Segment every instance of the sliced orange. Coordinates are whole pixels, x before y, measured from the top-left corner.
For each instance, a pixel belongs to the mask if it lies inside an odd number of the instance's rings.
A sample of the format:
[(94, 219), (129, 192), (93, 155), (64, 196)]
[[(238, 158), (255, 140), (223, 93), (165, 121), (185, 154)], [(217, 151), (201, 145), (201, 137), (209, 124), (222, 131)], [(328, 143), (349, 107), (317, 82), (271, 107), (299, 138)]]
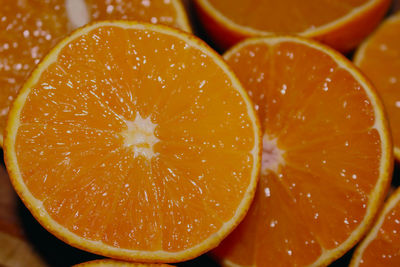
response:
[(101, 260), (96, 260), (83, 263), (72, 266), (75, 267), (172, 267), (172, 265), (162, 264), (148, 264), (136, 263), (126, 262), (108, 259), (105, 259)]
[(32, 244), (25, 238), (18, 207), (18, 199), (11, 185), (5, 166), (0, 166), (0, 266), (8, 267), (21, 266), (39, 267), (46, 266), (45, 262), (35, 250)]
[(21, 266), (39, 267), (43, 267), (47, 266), (47, 265), (34, 248), (28, 241), (15, 236), (7, 232), (3, 232), (0, 228), (0, 266), (8, 267)]
[(373, 227), (361, 244), (357, 248), (353, 256), (350, 266), (358, 266), (362, 267), (371, 266), (375, 267), (382, 266), (400, 266), (400, 238), (399, 234), (400, 230), (400, 189), (399, 187), (387, 201), (385, 205)]
[[(96, 20), (116, 20), (120, 19), (127, 20), (135, 20), (160, 24), (171, 26), (190, 32), (191, 28), (190, 24), (181, 0), (131, 0), (127, 1), (115, 0), (85, 0), (90, 18), (91, 21)], [(73, 2), (77, 0), (69, 0)]]
[(117, 22), (102, 22), (80, 29), (57, 45), (32, 74), (14, 102), (7, 125), (5, 144), (5, 159), (12, 183), (25, 204), (41, 224), (59, 238), (72, 245), (102, 255), (135, 261), (172, 262), (195, 257), (217, 245), (243, 218), (254, 195), (259, 165), (260, 141), (258, 121), (250, 100), (238, 81), (219, 55), (194, 36), (167, 27), (121, 21)]
[(53, 46), (75, 28), (93, 20), (106, 19), (119, 19), (142, 20), (149, 22), (162, 23), (190, 31), (188, 21), (180, 0), (155, 0), (149, 1), (134, 0), (121, 2), (116, 0), (71, 0), (53, 0), (49, 1), (37, 0), (1, 0), (0, 19), (0, 86), (2, 90), (0, 97), (0, 146), (3, 142), (3, 133), (9, 108), (17, 93), (34, 68), (43, 57)]
[(227, 266), (319, 266), (328, 264), (342, 255), (354, 245), (368, 229), (377, 210), (384, 198), (391, 179), (393, 161), (390, 134), (382, 105), (372, 86), (346, 58), (325, 46), (295, 37), (269, 37), (250, 39), (239, 44), (227, 52), (224, 56), (247, 90), (259, 115), (263, 138), (262, 158), (260, 178), (254, 202), (243, 222), (221, 244), (215, 251), (216, 256)]
[(360, 47), (357, 51), (354, 60), (355, 63), (375, 85), (379, 94), (382, 98), (387, 112), (393, 136), (394, 148), (394, 153), (397, 160), (400, 160), (400, 13), (387, 19)]
[(17, 237), (22, 237), (23, 233), (21, 224), (21, 220), (18, 208), (18, 197), (15, 193), (12, 186), (5, 166), (0, 166), (0, 231), (3, 232), (8, 233)]
[(387, 11), (391, 0), (301, 0), (245, 0), (195, 0), (200, 19), (206, 30), (219, 47), (225, 49), (245, 38), (255, 36), (261, 36), (277, 34), (294, 34), (312, 38), (329, 45), (342, 52), (347, 52), (353, 49), (376, 27)]

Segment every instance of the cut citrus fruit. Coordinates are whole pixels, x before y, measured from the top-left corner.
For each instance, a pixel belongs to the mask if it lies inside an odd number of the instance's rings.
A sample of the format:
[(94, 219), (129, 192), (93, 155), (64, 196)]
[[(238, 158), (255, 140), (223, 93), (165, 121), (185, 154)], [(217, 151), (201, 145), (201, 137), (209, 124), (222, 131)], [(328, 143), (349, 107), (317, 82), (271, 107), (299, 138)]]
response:
[(87, 0), (87, 4), (84, 0), (53, 0), (49, 1), (37, 0), (21, 1), (5, 0), (1, 2), (0, 17), (0, 86), (2, 90), (0, 97), (0, 146), (3, 142), (3, 133), (9, 108), (17, 93), (36, 65), (51, 48), (74, 28), (83, 25), (92, 20), (107, 19), (126, 19), (162, 23), (190, 31), (190, 27), (184, 10), (179, 0), (157, 0), (147, 1), (135, 0), (122, 2), (114, 0)]
[(0, 166), (0, 231), (8, 233), (18, 237), (22, 237), (23, 233), (20, 220), (18, 206), (18, 197), (15, 193), (12, 186), (8, 175), (5, 166)]
[(105, 259), (101, 260), (96, 260), (83, 263), (72, 266), (75, 267), (172, 267), (172, 265), (162, 264), (148, 264), (138, 263), (126, 262), (108, 259)]
[(31, 266), (33, 267), (46, 266), (45, 262), (38, 254), (30, 243), (26, 239), (22, 227), (18, 207), (18, 199), (11, 185), (5, 166), (0, 166), (0, 266)]
[(245, 38), (253, 36), (280, 34), (294, 34), (313, 38), (329, 45), (342, 52), (347, 52), (355, 48), (376, 26), (388, 10), (391, 0), (353, 0), (349, 1), (315, 0), (300, 1), (292, 0), (277, 1), (273, 0), (252, 0), (248, 1), (236, 0), (195, 0), (199, 16), (206, 30), (219, 47), (225, 49)]
[(167, 27), (121, 22), (102, 22), (80, 29), (57, 45), (32, 74), (14, 102), (7, 124), (4, 147), (6, 164), (14, 187), (26, 205), (41, 224), (54, 234), (71, 245), (110, 257), (138, 261), (172, 262), (192, 258), (214, 247), (235, 227), (245, 214), (253, 197), (257, 182), (260, 146), (258, 120), (250, 100), (238, 81), (219, 55), (194, 36)]
[(362, 267), (371, 266), (377, 267), (378, 266), (400, 266), (400, 240), (399, 236), (400, 226), (400, 187), (387, 201), (374, 226), (366, 237), (357, 248), (353, 256), (350, 266), (358, 266)]
[(379, 94), (382, 98), (387, 112), (392, 132), (394, 145), (394, 153), (397, 159), (400, 160), (400, 13), (386, 20), (358, 49), (354, 59), (355, 64), (359, 67), (374, 84)]
[(45, 262), (38, 254), (30, 243), (25, 240), (8, 233), (0, 230), (0, 266), (12, 266), (19, 266), (42, 267), (47, 266)]
[(191, 30), (190, 24), (181, 0), (132, 0), (128, 1), (114, 0), (85, 0), (87, 5), (88, 12), (91, 20), (134, 20), (162, 24), (175, 27), (188, 32), (192, 31)]
[(263, 138), (260, 180), (254, 201), (245, 219), (221, 244), (214, 252), (226, 266), (315, 266), (326, 265), (346, 252), (362, 237), (383, 200), (390, 182), (393, 163), (391, 141), (386, 118), (381, 104), (373, 88), (346, 58), (328, 47), (295, 37), (268, 37), (250, 39), (239, 44), (227, 52), (224, 57), (247, 89), (259, 115)]

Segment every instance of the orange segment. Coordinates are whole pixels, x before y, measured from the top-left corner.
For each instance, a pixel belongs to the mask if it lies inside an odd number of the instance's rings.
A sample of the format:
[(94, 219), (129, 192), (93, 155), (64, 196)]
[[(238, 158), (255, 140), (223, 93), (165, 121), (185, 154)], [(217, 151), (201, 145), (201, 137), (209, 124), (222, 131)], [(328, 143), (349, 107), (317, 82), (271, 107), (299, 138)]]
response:
[(9, 109), (17, 93), (36, 65), (53, 46), (75, 28), (93, 20), (118, 19), (140, 20), (149, 22), (166, 24), (191, 32), (187, 17), (180, 0), (158, 0), (146, 1), (136, 0), (123, 2), (119, 1), (91, 0), (59, 0), (43, 1), (39, 0), (19, 1), (7, 0), (2, 2), (2, 7), (0, 11), (0, 72), (1, 76), (0, 85), (2, 92), (0, 99), (0, 146), (3, 142), (3, 134)]
[(247, 1), (235, 0), (196, 0), (197, 11), (206, 30), (220, 48), (225, 49), (248, 37), (278, 34), (294, 34), (313, 38), (323, 42), (342, 52), (347, 52), (353, 49), (375, 28), (390, 6), (390, 0), (349, 0), (345, 1), (317, 0), (298, 1), (294, 0), (277, 1), (271, 0), (251, 0)]
[(166, 27), (124, 22), (103, 22), (80, 29), (56, 46), (33, 73), (18, 96), (9, 117), (5, 146), (6, 160), (11, 179), (17, 192), (34, 215), (49, 231), (70, 244), (89, 251), (122, 259), (163, 262), (171, 262), (192, 258), (216, 246), (239, 222), (247, 211), (255, 191), (259, 162), (259, 126), (251, 102), (237, 80), (220, 57), (202, 42), (194, 37)]
[(353, 256), (350, 266), (400, 266), (400, 257), (399, 253), (400, 247), (400, 240), (398, 234), (400, 230), (400, 207), (399, 203), (400, 197), (400, 189), (397, 190), (387, 201), (384, 207), (370, 232), (363, 241), (357, 248)]
[(384, 197), (391, 179), (392, 163), (391, 142), (386, 119), (380, 102), (373, 88), (359, 72), (343, 57), (327, 47), (305, 40), (293, 37), (252, 38), (239, 44), (227, 52), (224, 57), (246, 87), (258, 113), (262, 129), (263, 143), (260, 179), (255, 199), (244, 221), (214, 251), (217, 257), (227, 266), (315, 266), (326, 265), (338, 258), (353, 246), (364, 234)]
[(389, 119), (394, 141), (394, 149), (397, 160), (400, 160), (400, 76), (400, 13), (391, 17), (384, 22), (373, 35), (368, 38), (358, 50), (354, 59), (355, 64), (361, 69), (374, 84), (383, 100)]

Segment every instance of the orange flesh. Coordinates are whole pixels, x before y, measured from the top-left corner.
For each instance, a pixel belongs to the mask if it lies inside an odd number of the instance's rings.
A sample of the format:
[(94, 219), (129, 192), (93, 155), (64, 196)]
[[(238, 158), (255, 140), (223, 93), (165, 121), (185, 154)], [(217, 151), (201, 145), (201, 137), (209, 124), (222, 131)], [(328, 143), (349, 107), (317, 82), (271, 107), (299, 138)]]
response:
[(37, 0), (29, 1), (19, 1), (9, 0), (7, 1), (2, 1), (2, 6), (0, 10), (0, 74), (1, 74), (0, 85), (2, 92), (0, 99), (0, 128), (2, 133), (5, 126), (9, 108), (18, 91), (32, 70), (44, 55), (59, 41), (61, 36), (65, 35), (68, 31), (68, 21), (64, 6), (60, 3), (63, 1), (47, 1), (51, 3)]
[(396, 19), (384, 23), (374, 34), (369, 40), (365, 48), (363, 57), (356, 63), (367, 76), (375, 85), (379, 93), (383, 100), (390, 122), (395, 147), (400, 148), (400, 61), (400, 15), (397, 15)]
[[(253, 265), (258, 266), (308, 265), (316, 261), (325, 250), (333, 249), (342, 244), (362, 221), (366, 213), (370, 193), (376, 183), (379, 176), (381, 145), (379, 133), (373, 128), (375, 115), (369, 99), (359, 83), (330, 57), (320, 51), (300, 43), (282, 41), (272, 46), (266, 43), (248, 44), (235, 53), (225, 57), (247, 90), (258, 112), (264, 137), (264, 145), (260, 179), (255, 199), (246, 218), (235, 230), (215, 251), (217, 256), (243, 266)], [(276, 141), (275, 152), (279, 150), (280, 158), (271, 152), (271, 145)]]
[(400, 205), (397, 203), (386, 215), (382, 225), (379, 230), (376, 236), (369, 244), (364, 250), (358, 266), (362, 267), (373, 266), (400, 266), (400, 238), (399, 234), (400, 230)]
[[(163, 250), (170, 252), (182, 250), (194, 246), (219, 230), (223, 223), (231, 219), (249, 186), (254, 159), (252, 155), (255, 142), (254, 127), (248, 116), (247, 106), (227, 75), (212, 57), (176, 37), (151, 31), (102, 26), (74, 40), (62, 49), (55, 62), (42, 73), (38, 82), (32, 88), (22, 110), (15, 145), (19, 167), (23, 181), (35, 198), (43, 202), (44, 208), (54, 220), (75, 234), (86, 239), (100, 241), (114, 247), (148, 251)], [(156, 128), (149, 133), (159, 140), (151, 147), (145, 142), (133, 144), (125, 136), (129, 125), (140, 117), (149, 120)], [(135, 154), (133, 150), (139, 147), (151, 149), (153, 155)]]
[[(61, 38), (66, 36), (74, 28), (69, 20), (64, 0), (52, 0), (48, 1), (38, 0), (6, 0), (1, 2), (0, 17), (0, 85), (2, 92), (0, 99), (0, 133), (5, 128), (6, 120), (10, 106), (19, 90), (34, 68), (43, 57)], [(138, 0), (120, 3), (120, 1), (100, 0), (86, 0), (90, 20), (119, 19), (131, 19), (164, 24), (181, 28), (176, 19), (176, 11), (171, 1), (160, 0), (148, 2)]]
[(321, 0), (309, 0), (305, 1), (291, 0), (280, 1), (272, 0), (248, 0), (244, 1), (240, 0), (207, 0), (212, 6), (230, 20), (239, 25), (249, 27), (258, 30), (277, 33), (298, 33), (321, 26), (340, 18), (346, 15), (355, 8), (366, 4), (370, 0), (349, 0), (343, 1)]
[(132, 1), (110, 0), (86, 0), (90, 14), (92, 20), (111, 20), (115, 19), (132, 20), (132, 19), (140, 21), (155, 23), (159, 23), (178, 28), (183, 27), (178, 22), (176, 18), (177, 17), (177, 13), (173, 5), (173, 0), (136, 0)]

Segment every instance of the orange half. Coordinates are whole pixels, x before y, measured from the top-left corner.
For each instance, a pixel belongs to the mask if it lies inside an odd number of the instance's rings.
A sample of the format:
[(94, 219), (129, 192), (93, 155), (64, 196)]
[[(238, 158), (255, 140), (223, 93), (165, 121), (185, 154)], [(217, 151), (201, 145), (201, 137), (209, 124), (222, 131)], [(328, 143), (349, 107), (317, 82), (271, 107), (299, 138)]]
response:
[(400, 13), (390, 17), (360, 46), (355, 55), (354, 62), (374, 84), (384, 103), (388, 116), (393, 136), (394, 148), (394, 153), (397, 160), (400, 160)]
[(221, 244), (214, 252), (226, 266), (318, 266), (326, 265), (341, 256), (353, 246), (369, 228), (371, 222), (384, 198), (390, 183), (393, 163), (391, 139), (383, 107), (372, 86), (347, 59), (330, 48), (311, 41), (293, 37), (252, 38), (239, 44), (227, 52), (224, 57), (247, 89), (259, 116), (263, 138), (262, 158), (260, 178), (254, 202), (243, 222)]
[(49, 1), (37, 0), (2, 0), (0, 14), (0, 85), (2, 89), (0, 97), (0, 146), (3, 142), (3, 133), (11, 104), (25, 81), (38, 63), (57, 43), (74, 29), (94, 20), (119, 19), (139, 20), (148, 22), (161, 23), (179, 28), (190, 32), (190, 26), (184, 9), (180, 0), (153, 0), (149, 1), (133, 0), (128, 1), (110, 0), (53, 0)]
[(19, 94), (10, 112), (5, 139), (5, 160), (13, 185), (25, 204), (40, 223), (59, 238), (76, 247), (107, 256), (134, 261), (173, 262), (193, 258), (216, 246), (243, 218), (254, 195), (259, 167), (260, 142), (258, 121), (249, 98), (237, 79), (220, 57), (203, 42), (193, 36), (171, 28), (130, 22), (101, 22), (79, 29), (56, 46), (32, 74)]
[(350, 266), (355, 267), (355, 266), (364, 267), (371, 266), (375, 267), (384, 266), (400, 266), (400, 239), (399, 235), (400, 227), (400, 189), (397, 189), (387, 201), (377, 220), (376, 221), (374, 226), (362, 242), (357, 248), (353, 256)]
[(126, 262), (108, 259), (104, 259), (100, 260), (96, 260), (83, 263), (72, 266), (75, 267), (173, 267), (172, 265), (162, 264), (146, 264), (140, 263)]
[(248, 37), (282, 34), (293, 34), (316, 39), (342, 52), (347, 52), (355, 48), (377, 25), (384, 16), (390, 5), (390, 0), (314, 0), (245, 0), (195, 0), (199, 17), (207, 32), (220, 48), (225, 49)]
[(27, 239), (23, 226), (19, 207), (18, 198), (15, 193), (9, 179), (5, 166), (0, 166), (0, 266), (20, 266), (41, 267), (45, 266), (44, 259), (38, 254), (33, 245)]

